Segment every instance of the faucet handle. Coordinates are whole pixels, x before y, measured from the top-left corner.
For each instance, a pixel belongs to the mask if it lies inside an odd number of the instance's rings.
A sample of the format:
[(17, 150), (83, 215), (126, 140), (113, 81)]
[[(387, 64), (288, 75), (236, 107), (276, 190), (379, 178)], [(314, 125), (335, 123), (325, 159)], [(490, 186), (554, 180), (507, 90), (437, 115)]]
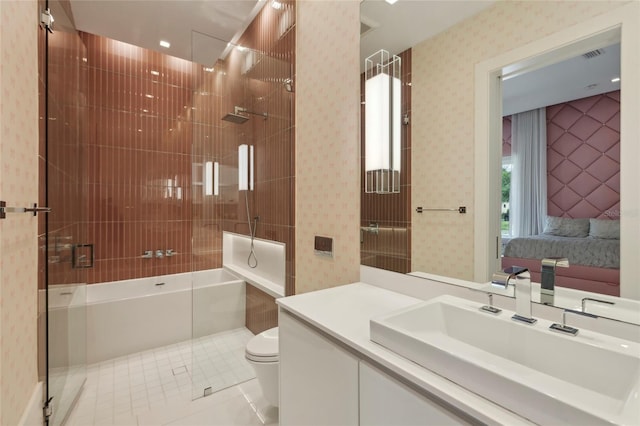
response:
[(581, 300), (582, 312), (585, 313), (586, 311), (586, 303), (587, 301), (591, 301), (599, 303), (611, 305), (615, 305), (615, 303), (611, 301), (608, 301), (600, 299), (588, 297), (586, 297)]
[(490, 313), (495, 315), (499, 314), (502, 310), (499, 308), (493, 306), (493, 293), (489, 292), (487, 293), (488, 297), (489, 303), (488, 305), (484, 305), (480, 308), (478, 308), (482, 311)]
[(551, 330), (569, 334), (573, 336), (577, 335), (579, 331), (577, 328), (571, 327), (566, 325), (566, 314), (570, 313), (573, 314), (584, 316), (596, 319), (598, 318), (598, 316), (588, 313), (571, 309), (564, 309), (562, 316), (562, 324), (554, 323), (549, 327)]

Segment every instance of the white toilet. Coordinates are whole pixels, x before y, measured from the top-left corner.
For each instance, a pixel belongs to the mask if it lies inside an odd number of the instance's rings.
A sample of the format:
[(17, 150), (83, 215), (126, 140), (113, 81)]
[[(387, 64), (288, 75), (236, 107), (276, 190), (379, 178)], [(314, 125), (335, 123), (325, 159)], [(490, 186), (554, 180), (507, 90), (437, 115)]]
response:
[(278, 388), (279, 362), (278, 327), (267, 330), (253, 337), (248, 343), (245, 350), (245, 356), (249, 363), (253, 366), (264, 397), (273, 406), (278, 407), (279, 403), (279, 386)]

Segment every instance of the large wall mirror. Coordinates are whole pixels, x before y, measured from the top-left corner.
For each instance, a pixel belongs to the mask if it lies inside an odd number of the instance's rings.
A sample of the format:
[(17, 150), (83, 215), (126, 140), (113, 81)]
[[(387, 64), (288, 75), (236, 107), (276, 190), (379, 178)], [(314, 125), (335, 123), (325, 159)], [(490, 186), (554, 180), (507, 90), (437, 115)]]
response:
[[(640, 126), (636, 117), (640, 116), (640, 85), (636, 77), (639, 64), (638, 5), (619, 8), (476, 64), (473, 84), (475, 108), (474, 155), (475, 159), (473, 218), (473, 281), (486, 284), (496, 269), (530, 260), (524, 265), (540, 272), (540, 253), (549, 252), (548, 256), (566, 256), (574, 259), (571, 267), (557, 273), (562, 277), (558, 285), (579, 288), (597, 298), (640, 299), (640, 287), (632, 275), (630, 265), (640, 263), (640, 250), (637, 245), (640, 238), (640, 173), (636, 164), (640, 158)], [(513, 172), (514, 160), (509, 132), (513, 131), (512, 115), (531, 110), (543, 110), (544, 135), (547, 140), (543, 148), (545, 204), (538, 228), (524, 232), (530, 225), (522, 224), (522, 216), (531, 217), (530, 211), (515, 218), (513, 194), (518, 191), (507, 191), (507, 200), (503, 199), (503, 176)], [(519, 240), (529, 232), (541, 240), (554, 238), (543, 236), (575, 228), (578, 224), (583, 227), (575, 235), (576, 243), (564, 252), (538, 246), (538, 254), (527, 254), (532, 243)], [(574, 95), (560, 95), (557, 84), (566, 74), (575, 86)], [(604, 244), (590, 255), (581, 244), (595, 242)], [(580, 72), (592, 68), (600, 68), (599, 80)], [(414, 158), (413, 170), (430, 165)], [(541, 86), (532, 90), (533, 80), (549, 86), (550, 91)], [(561, 68), (577, 65), (577, 69), (563, 74)], [(518, 117), (517, 129), (522, 132), (524, 117)], [(544, 100), (542, 92), (550, 92), (557, 97)], [(410, 265), (408, 271), (418, 275), (432, 271), (416, 271)], [(407, 200), (418, 199), (415, 192), (410, 192)], [(530, 88), (528, 92), (519, 92), (518, 85)], [(563, 306), (563, 299), (556, 299), (554, 304)], [(413, 147), (423, 142), (414, 138)], [(596, 262), (591, 265), (580, 265), (589, 261)], [(366, 17), (365, 2), (361, 6)], [(533, 188), (531, 181), (525, 187)]]

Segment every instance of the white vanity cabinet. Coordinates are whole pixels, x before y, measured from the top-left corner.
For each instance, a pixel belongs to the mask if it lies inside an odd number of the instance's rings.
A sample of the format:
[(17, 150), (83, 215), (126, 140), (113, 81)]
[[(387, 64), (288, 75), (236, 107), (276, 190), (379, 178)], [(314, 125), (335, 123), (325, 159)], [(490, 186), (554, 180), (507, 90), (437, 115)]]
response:
[(289, 314), (281, 311), (279, 317), (280, 383), (280, 405), (279, 410), (280, 426), (322, 425), (357, 425), (359, 404), (358, 397), (358, 358), (333, 343)]
[(281, 426), (321, 425), (387, 425), (392, 426), (426, 424), (451, 425), (469, 424), (467, 420), (434, 401), (417, 392), (362, 360), (290, 314), (281, 310), (279, 317), (280, 382), (280, 401), (279, 414)]
[(359, 365), (359, 380), (360, 424), (364, 426), (409, 426), (422, 424), (441, 425), (465, 425), (471, 423), (439, 404), (433, 401), (363, 361)]

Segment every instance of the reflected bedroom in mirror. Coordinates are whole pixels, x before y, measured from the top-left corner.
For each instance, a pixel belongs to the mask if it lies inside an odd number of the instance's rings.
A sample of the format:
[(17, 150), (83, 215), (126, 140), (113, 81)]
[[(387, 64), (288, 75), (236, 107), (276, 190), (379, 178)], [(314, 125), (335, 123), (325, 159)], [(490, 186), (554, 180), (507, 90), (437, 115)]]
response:
[[(486, 139), (476, 137), (475, 144), (486, 144), (490, 160), (480, 166), (480, 176), (488, 176), (489, 186), (474, 179), (475, 194), (443, 195), (444, 189), (416, 180), (430, 164), (423, 145), (434, 146), (423, 123), (414, 121), (414, 115), (422, 117), (416, 93), (423, 93), (412, 82), (425, 84), (424, 51), (415, 49), (426, 39), (417, 36), (394, 47), (382, 42), (385, 25), (394, 23), (394, 17), (377, 13), (381, 2), (361, 2), (361, 62), (382, 46), (401, 58), (401, 137), (400, 192), (384, 194), (366, 192), (366, 117), (365, 68), (361, 68), (361, 213), (360, 230), (361, 264), (368, 266), (469, 287), (475, 281), (479, 290), (495, 292), (488, 283), (492, 272), (514, 266), (529, 268), (534, 283), (533, 300), (540, 303), (573, 309), (585, 309), (603, 316), (631, 322), (640, 321), (636, 314), (629, 318), (611, 313), (613, 309), (628, 307), (637, 312), (636, 293), (621, 273), (621, 256), (630, 260), (628, 238), (621, 234), (622, 206), (635, 206), (636, 195), (627, 189), (623, 203), (621, 187), (630, 188), (629, 173), (621, 180), (622, 163), (629, 169), (629, 161), (621, 157), (621, 140), (633, 144), (634, 130), (621, 124), (621, 104), (635, 105), (631, 99), (622, 97), (624, 53), (620, 29), (610, 27), (558, 45), (551, 40), (535, 54), (503, 56), (511, 59), (488, 71), (498, 79), (498, 91), (488, 86), (490, 108), (481, 122), (490, 128)], [(466, 253), (460, 256), (439, 239), (475, 238), (472, 262), (473, 278), (463, 277), (456, 259), (466, 260)], [(439, 260), (457, 270), (431, 269), (422, 252), (424, 236), (435, 238), (434, 245), (447, 248)], [(436, 145), (439, 159), (450, 158), (442, 152), (453, 148), (453, 143)], [(425, 200), (458, 200), (450, 205), (421, 205)], [(440, 212), (417, 214), (420, 207)], [(472, 208), (458, 212), (458, 201)], [(494, 67), (502, 57), (485, 61)], [(474, 196), (489, 200), (488, 204), (478, 203)], [(477, 79), (473, 89), (477, 99), (479, 87)], [(426, 235), (421, 224), (428, 224), (430, 233)], [(465, 242), (459, 250), (470, 250)], [(621, 138), (622, 129), (631, 132)], [(513, 295), (511, 288), (503, 294)]]
[[(620, 43), (593, 50), (558, 63), (524, 73), (503, 75), (502, 198), (501, 211), (502, 267), (521, 266), (530, 269), (533, 281), (542, 283), (543, 288), (556, 286), (614, 296), (620, 296)], [(568, 259), (561, 267), (550, 260), (542, 273), (542, 261), (546, 258)]]

